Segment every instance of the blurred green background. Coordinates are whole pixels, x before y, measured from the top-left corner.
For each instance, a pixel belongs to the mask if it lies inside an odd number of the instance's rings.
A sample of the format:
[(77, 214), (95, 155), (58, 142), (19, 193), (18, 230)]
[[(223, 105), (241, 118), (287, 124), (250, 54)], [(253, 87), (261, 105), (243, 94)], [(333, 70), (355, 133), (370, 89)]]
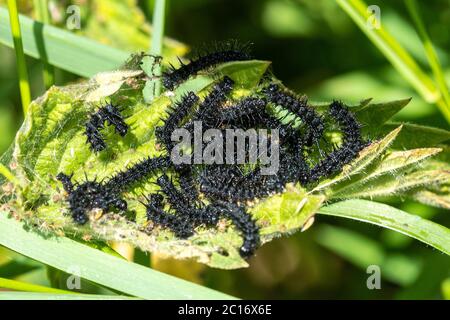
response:
[[(167, 42), (164, 53), (171, 57), (184, 54), (190, 48), (230, 38), (253, 43), (254, 57), (272, 61), (275, 75), (292, 89), (307, 94), (313, 101), (327, 101), (337, 98), (351, 104), (371, 96), (376, 102), (412, 97), (412, 102), (396, 116), (397, 120), (423, 124), (450, 129), (436, 107), (424, 101), (398, 73), (337, 4), (331, 0), (171, 0), (168, 4), (166, 19), (166, 35), (173, 39)], [(180, 262), (151, 257), (153, 267), (242, 298), (303, 299), (307, 298), (402, 299), (421, 299), (450, 298), (450, 261), (449, 257), (403, 235), (362, 223), (320, 216), (308, 231), (274, 241), (260, 249), (246, 270), (229, 271), (215, 270), (190, 262)], [(65, 28), (66, 8), (75, 3), (81, 10), (81, 29), (73, 31), (129, 52), (146, 51), (151, 28), (147, 21), (151, 21), (153, 3), (146, 0), (74, 0), (70, 1), (50, 1), (52, 24)], [(0, 149), (2, 153), (9, 147), (22, 120), (14, 51), (0, 44)], [(370, 1), (381, 8), (381, 22), (428, 72), (429, 70), (423, 46), (413, 27), (403, 1)], [(450, 76), (450, 2), (446, 0), (421, 1), (421, 14), (449, 80)], [(58, 286), (56, 272), (0, 247), (0, 277), (20, 279), (40, 284)], [(429, 218), (445, 226), (450, 226), (449, 212), (406, 201), (389, 203), (408, 212)], [(28, 58), (28, 65), (33, 99), (44, 93), (41, 62)], [(380, 265), (382, 280), (380, 290), (369, 290), (366, 285), (368, 265)], [(56, 70), (56, 85), (62, 85), (76, 81), (79, 77), (60, 70)], [(32, 1), (19, 1), (21, 13), (33, 17)], [(142, 253), (135, 252), (133, 260), (149, 265), (149, 258)], [(83, 286), (83, 291), (96, 292), (95, 286)]]

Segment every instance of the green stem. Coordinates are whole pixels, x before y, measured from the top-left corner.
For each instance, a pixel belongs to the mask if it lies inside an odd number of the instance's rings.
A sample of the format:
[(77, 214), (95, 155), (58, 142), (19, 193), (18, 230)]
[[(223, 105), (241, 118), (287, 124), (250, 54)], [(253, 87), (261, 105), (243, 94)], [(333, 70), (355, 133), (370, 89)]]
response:
[[(37, 21), (41, 22), (45, 24), (50, 24), (50, 20), (48, 8), (48, 0), (34, 0), (34, 7)], [(54, 70), (53, 66), (50, 65), (47, 61), (43, 61), (43, 76), (45, 88), (48, 89), (55, 83)]]
[(27, 71), (25, 57), (23, 49), (22, 38), (20, 29), (19, 18), (16, 0), (8, 0), (8, 8), (10, 20), (11, 29), (13, 37), (15, 51), (18, 70), (20, 91), (23, 111), (25, 115), (29, 105), (31, 101), (31, 97), (30, 88)]
[(429, 63), (441, 93), (442, 97), (437, 104), (441, 111), (446, 117), (450, 121), (450, 96), (449, 92), (439, 59), (437, 55), (432, 42), (428, 35), (424, 24), (420, 16), (418, 4), (416, 0), (405, 0), (406, 6), (415, 24), (420, 38), (421, 38), (426, 54)]
[(436, 104), (447, 120), (450, 124), (450, 112), (444, 107), (442, 94), (433, 81), (420, 67), (412, 57), (385, 28), (380, 24), (378, 28), (368, 28), (368, 22), (371, 17), (372, 13), (368, 11), (368, 6), (363, 0), (336, 0), (337, 4), (348, 14), (357, 25), (398, 71), (415, 89), (423, 98), (427, 102)]
[[(149, 53), (154, 56), (162, 56), (163, 40), (164, 34), (165, 14), (166, 0), (156, 0), (153, 13), (152, 24), (152, 33)], [(155, 96), (159, 96), (161, 92), (161, 79), (151, 79), (150, 86)], [(155, 61), (152, 62), (156, 64), (153, 66), (153, 71), (155, 75), (161, 75), (161, 66)]]
[(164, 30), (165, 16), (165, 0), (156, 0), (153, 14), (152, 25), (153, 29), (151, 41), (150, 54), (157, 55), (161, 55), (162, 51), (163, 43)]

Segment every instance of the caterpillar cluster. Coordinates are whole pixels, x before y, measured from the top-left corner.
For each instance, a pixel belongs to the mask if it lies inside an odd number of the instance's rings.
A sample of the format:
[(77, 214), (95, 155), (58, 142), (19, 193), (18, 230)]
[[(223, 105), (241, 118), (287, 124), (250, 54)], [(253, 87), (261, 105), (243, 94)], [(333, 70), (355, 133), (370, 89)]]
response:
[[(169, 229), (179, 238), (189, 238), (199, 226), (214, 227), (220, 219), (228, 219), (242, 235), (243, 241), (240, 252), (243, 257), (251, 256), (260, 244), (259, 229), (256, 222), (247, 211), (247, 201), (283, 191), (287, 183), (299, 183), (303, 186), (308, 187), (342, 170), (343, 166), (353, 160), (366, 144), (361, 137), (360, 125), (353, 114), (339, 101), (332, 102), (327, 113), (320, 116), (308, 103), (305, 97), (299, 97), (273, 83), (261, 88), (251, 95), (235, 101), (229, 97), (235, 82), (226, 76), (217, 82), (202, 101), (194, 92), (189, 92), (170, 108), (162, 126), (156, 129), (157, 142), (166, 150), (168, 155), (145, 159), (115, 174), (104, 181), (88, 180), (82, 183), (72, 183), (71, 176), (61, 173), (57, 176), (68, 194), (68, 201), (73, 219), (82, 225), (88, 221), (87, 212), (95, 208), (107, 211), (111, 209), (122, 211), (127, 210), (127, 204), (119, 195), (136, 182), (157, 176), (158, 192), (145, 196), (145, 202), (147, 218), (154, 225)], [(238, 164), (181, 165), (173, 163), (169, 156), (174, 147), (171, 137), (174, 130), (182, 127), (193, 133), (196, 120), (202, 122), (202, 133), (211, 128), (222, 130), (233, 128), (279, 130), (279, 171), (270, 175), (261, 174), (263, 166), (259, 164), (250, 169)], [(250, 55), (234, 46), (228, 46), (223, 50), (206, 54), (177, 69), (173, 68), (163, 74), (163, 85), (170, 90), (201, 71), (225, 62), (250, 59)], [(86, 125), (86, 134), (94, 152), (102, 150), (105, 146), (98, 131), (106, 121), (115, 126), (118, 134), (125, 135), (127, 128), (120, 114), (112, 105), (107, 105), (94, 114)], [(320, 144), (326, 129), (326, 118), (336, 123), (342, 134), (342, 144), (327, 153), (323, 153)], [(292, 120), (281, 119), (271, 112), (271, 106), (278, 106), (290, 112)], [(320, 157), (314, 164), (308, 161), (314, 150), (319, 151)], [(170, 177), (164, 173), (158, 176), (158, 172), (170, 172)], [(274, 143), (270, 134), (269, 144)]]

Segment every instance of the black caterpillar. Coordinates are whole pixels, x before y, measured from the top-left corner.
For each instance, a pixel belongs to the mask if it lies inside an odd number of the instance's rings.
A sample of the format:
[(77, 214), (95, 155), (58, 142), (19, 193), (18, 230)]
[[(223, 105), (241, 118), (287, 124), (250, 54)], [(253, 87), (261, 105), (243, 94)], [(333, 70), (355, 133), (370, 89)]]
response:
[(185, 81), (190, 77), (197, 74), (201, 71), (217, 65), (221, 63), (236, 61), (251, 60), (252, 58), (248, 51), (247, 46), (243, 46), (236, 42), (230, 41), (222, 45), (219, 49), (212, 52), (207, 52), (198, 56), (198, 57), (187, 64), (183, 64), (180, 59), (181, 66), (177, 69), (172, 66), (171, 70), (163, 73), (163, 78), (162, 82), (164, 87), (169, 90), (173, 90), (176, 86)]
[(188, 200), (188, 196), (186, 192), (182, 192), (177, 189), (166, 175), (162, 175), (157, 179), (157, 183), (161, 188), (162, 192), (167, 196), (167, 200), (176, 213), (169, 213), (163, 210), (163, 197), (159, 194), (152, 194), (148, 197), (147, 210), (147, 218), (154, 223), (172, 230), (179, 238), (186, 238), (194, 234), (194, 229), (200, 225), (211, 226), (215, 226), (221, 217), (230, 219), (242, 234), (244, 239), (243, 244), (240, 249), (241, 255), (246, 257), (251, 255), (259, 245), (260, 239), (258, 231), (259, 230), (251, 216), (245, 212), (244, 208), (235, 204), (221, 201), (213, 203), (203, 207), (190, 204)]
[(99, 108), (97, 112), (91, 115), (89, 121), (85, 125), (85, 133), (87, 137), (87, 141), (90, 145), (92, 150), (95, 152), (100, 152), (106, 148), (106, 144), (102, 137), (100, 133), (100, 129), (104, 128), (105, 121), (107, 122), (115, 127), (115, 131), (121, 136), (125, 136), (128, 131), (128, 125), (124, 121), (117, 107), (110, 103), (109, 103)]
[(167, 157), (157, 157), (143, 160), (123, 171), (121, 171), (106, 181), (87, 180), (80, 184), (77, 183), (73, 184), (71, 180), (72, 177), (60, 172), (56, 178), (61, 181), (65, 190), (68, 194), (68, 200), (72, 218), (78, 223), (83, 224), (88, 221), (87, 212), (96, 208), (100, 209), (106, 212), (111, 208), (123, 211), (127, 210), (127, 204), (124, 200), (120, 198), (120, 194), (125, 188), (159, 170), (169, 167), (171, 160)]
[[(261, 175), (262, 165), (257, 165), (250, 171), (238, 164), (186, 165), (174, 165), (168, 156), (148, 158), (100, 182), (88, 180), (80, 184), (73, 184), (70, 176), (60, 173), (58, 177), (67, 193), (72, 218), (81, 225), (87, 221), (87, 212), (95, 208), (106, 211), (112, 208), (123, 211), (128, 207), (126, 203), (119, 195), (136, 182), (152, 177), (160, 171), (170, 172), (170, 177), (164, 173), (157, 178), (158, 193), (149, 194), (145, 203), (148, 220), (161, 227), (170, 229), (179, 238), (189, 238), (199, 226), (214, 227), (221, 218), (230, 220), (243, 237), (243, 243), (239, 251), (243, 257), (251, 256), (260, 244), (259, 227), (246, 210), (247, 201), (283, 191), (287, 183), (298, 183), (308, 188), (323, 179), (341, 171), (344, 165), (352, 161), (367, 144), (361, 137), (360, 125), (353, 114), (340, 102), (334, 100), (326, 114), (320, 115), (309, 105), (305, 97), (298, 98), (275, 83), (265, 87), (248, 97), (235, 101), (229, 98), (235, 82), (226, 75), (214, 85), (202, 102), (194, 92), (189, 92), (170, 108), (162, 126), (156, 129), (157, 140), (169, 155), (174, 146), (170, 136), (176, 128), (184, 128), (193, 133), (194, 121), (201, 121), (203, 132), (211, 128), (222, 130), (233, 128), (248, 129), (259, 128), (279, 131), (279, 171), (274, 175)], [(250, 55), (233, 45), (224, 50), (203, 55), (188, 64), (164, 73), (163, 85), (170, 90), (200, 71), (224, 62), (250, 59)], [(115, 126), (117, 132), (125, 125), (119, 113), (100, 111), (91, 118), (86, 133), (95, 152), (105, 147), (98, 130), (106, 120)], [(342, 144), (326, 154), (321, 151), (320, 140), (324, 140), (325, 118), (336, 123), (342, 133)], [(276, 105), (290, 112), (294, 120), (286, 121), (273, 114), (270, 107)], [(307, 160), (314, 150), (319, 151), (319, 158), (314, 164)], [(275, 143), (270, 133), (269, 144)], [(293, 125), (296, 120), (301, 122), (300, 126)]]
[(166, 148), (169, 154), (173, 147), (173, 143), (171, 139), (171, 135), (173, 131), (177, 128), (179, 124), (189, 113), (192, 108), (199, 99), (199, 97), (192, 92), (189, 92), (173, 107), (168, 110), (169, 117), (164, 121), (164, 126), (158, 127), (156, 130), (156, 135), (158, 139)]

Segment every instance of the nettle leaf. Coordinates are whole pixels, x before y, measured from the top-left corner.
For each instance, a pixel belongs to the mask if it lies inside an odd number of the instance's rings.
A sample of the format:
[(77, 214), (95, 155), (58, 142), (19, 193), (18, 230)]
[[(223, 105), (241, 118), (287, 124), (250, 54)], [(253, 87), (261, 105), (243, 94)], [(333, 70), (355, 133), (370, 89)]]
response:
[[(410, 102), (412, 98), (398, 100), (382, 103), (371, 103), (365, 104), (363, 103), (355, 108), (355, 112), (358, 119), (361, 123), (363, 125), (362, 130), (365, 134), (373, 135), (377, 133), (377, 129), (385, 123)], [(394, 128), (390, 129), (393, 130)]]
[[(334, 188), (333, 197), (340, 198), (374, 197), (377, 192), (386, 195), (389, 190), (394, 194), (399, 192), (401, 187), (404, 190), (415, 187), (408, 184), (405, 180), (408, 175), (405, 174), (406, 170), (410, 170), (416, 164), (442, 151), (442, 149), (436, 148), (424, 148), (405, 151), (394, 151), (386, 154), (383, 158), (371, 165), (371, 168), (367, 169), (356, 182), (351, 182), (344, 186), (342, 184)], [(426, 180), (424, 176), (424, 183), (431, 183), (435, 180)], [(401, 184), (394, 190), (392, 189), (396, 182)]]
[[(436, 185), (427, 185), (412, 189), (406, 193), (406, 196), (412, 199), (428, 205), (446, 209), (450, 209), (450, 178), (448, 180)], [(446, 145), (441, 145), (442, 151), (437, 156), (425, 162), (422, 167), (423, 170), (436, 170), (449, 173), (450, 171), (450, 146)]]
[[(110, 176), (119, 170), (146, 157), (159, 154), (154, 132), (156, 127), (160, 125), (165, 111), (177, 97), (187, 90), (194, 90), (201, 95), (203, 90), (213, 83), (217, 75), (202, 75), (186, 82), (172, 97), (161, 95), (149, 106), (144, 103), (142, 94), (145, 78), (141, 71), (120, 71), (99, 74), (87, 82), (65, 87), (53, 87), (43, 96), (32, 103), (25, 121), (16, 137), (12, 161), (15, 173), (23, 187), (17, 190), (17, 197), (9, 204), (15, 214), (42, 231), (68, 235), (85, 240), (126, 241), (144, 250), (178, 258), (191, 258), (214, 267), (230, 269), (248, 266), (247, 262), (241, 258), (238, 251), (242, 241), (240, 234), (226, 221), (220, 222), (217, 230), (200, 228), (195, 235), (186, 240), (176, 239), (169, 230), (154, 229), (150, 232), (147, 228), (145, 208), (139, 201), (145, 195), (155, 190), (154, 179), (137, 184), (124, 195), (131, 213), (126, 217), (114, 213), (102, 214), (92, 211), (89, 223), (83, 226), (75, 224), (69, 215), (64, 192), (55, 177), (60, 172), (73, 173), (73, 181), (84, 181), (86, 177), (102, 179)], [(261, 226), (262, 242), (267, 241), (278, 235), (300, 229), (317, 210), (325, 199), (322, 195), (308, 195), (300, 186), (291, 186), (285, 193), (262, 200), (250, 210)], [(116, 139), (112, 127), (106, 127), (102, 132), (109, 147), (100, 154), (92, 154), (84, 134), (84, 125), (89, 115), (98, 108), (99, 101), (110, 100), (120, 105), (130, 131), (124, 139)], [(269, 65), (265, 60), (222, 64), (215, 73), (227, 75), (235, 81), (241, 90), (249, 90), (257, 84)]]
[(312, 192), (325, 191), (326, 189), (331, 190), (330, 187), (339, 183), (344, 183), (350, 181), (351, 176), (356, 175), (361, 172), (369, 165), (375, 160), (383, 155), (387, 149), (392, 143), (400, 131), (402, 127), (400, 126), (391, 132), (382, 139), (371, 144), (360, 152), (358, 158), (348, 165), (343, 168), (342, 172), (333, 178), (325, 180), (312, 190), (314, 191)]
[[(125, 70), (99, 74), (87, 81), (64, 87), (52, 87), (41, 97), (31, 103), (24, 123), (16, 136), (10, 167), (18, 180), (12, 200), (7, 204), (9, 210), (33, 227), (46, 234), (65, 234), (84, 241), (122, 241), (127, 242), (143, 250), (182, 259), (191, 258), (213, 267), (228, 269), (245, 267), (249, 264), (238, 254), (243, 238), (229, 221), (220, 221), (217, 228), (198, 228), (195, 235), (185, 240), (178, 239), (168, 229), (154, 228), (147, 222), (143, 196), (156, 191), (155, 181), (156, 177), (132, 186), (123, 196), (129, 207), (127, 214), (91, 212), (89, 222), (84, 225), (75, 224), (69, 214), (65, 194), (60, 183), (55, 177), (60, 172), (73, 175), (72, 180), (82, 182), (88, 179), (104, 179), (145, 158), (163, 154), (156, 140), (155, 129), (161, 124), (167, 109), (187, 91), (193, 91), (202, 97), (218, 78), (226, 74), (236, 82), (236, 96), (249, 94), (258, 86), (270, 63), (255, 60), (221, 64), (212, 71), (203, 73), (183, 83), (173, 92), (167, 92), (153, 100), (150, 105), (145, 103), (142, 92), (148, 77), (140, 70)], [(430, 187), (441, 186), (448, 175), (440, 168), (404, 171), (412, 168), (417, 163), (437, 153), (439, 149), (426, 148), (400, 152), (386, 153), (403, 128), (399, 126), (361, 151), (357, 159), (345, 167), (341, 173), (321, 183), (312, 190), (306, 190), (298, 185), (287, 185), (285, 192), (249, 203), (249, 211), (259, 226), (263, 243), (281, 235), (308, 229), (314, 221), (314, 215), (325, 202), (334, 197), (347, 197), (351, 194), (355, 195), (358, 190), (349, 187), (355, 184), (374, 194), (396, 192), (408, 185), (408, 193), (419, 186)], [(113, 127), (107, 126), (101, 132), (109, 146), (99, 154), (94, 154), (87, 143), (84, 131), (86, 121), (102, 102), (110, 100), (121, 107), (121, 112), (129, 126), (129, 133), (118, 140)], [(408, 100), (376, 105), (365, 99), (355, 110), (362, 117), (370, 118), (369, 113), (379, 113), (379, 109), (387, 114), (396, 113)], [(375, 125), (381, 127), (387, 119), (381, 114)], [(401, 173), (402, 183), (395, 184), (397, 173)], [(428, 202), (441, 201), (431, 197)], [(439, 192), (448, 192), (439, 188)]]
[[(420, 148), (404, 151), (394, 151), (388, 152), (381, 158), (373, 163), (357, 177), (338, 184), (332, 188), (329, 193), (331, 198), (349, 199), (354, 198), (371, 198), (393, 196), (405, 196), (425, 204), (449, 209), (450, 185), (450, 167), (449, 163), (450, 155), (450, 146), (442, 144), (439, 148)], [(426, 146), (425, 140), (429, 141), (428, 146), (447, 141), (450, 135), (449, 131), (428, 127), (405, 124), (390, 148), (395, 149), (416, 146)], [(394, 124), (386, 124), (382, 129), (393, 128)]]
[(408, 197), (412, 199), (427, 205), (434, 206), (439, 208), (450, 209), (450, 186), (448, 183), (445, 187), (441, 187), (440, 190), (428, 190), (425, 188), (420, 188), (419, 190), (415, 190), (407, 194)]
[[(390, 128), (388, 131), (384, 130), (383, 135), (380, 135), (383, 125), (408, 104), (411, 100), (411, 98), (397, 100), (379, 103), (372, 102), (372, 97), (361, 101), (356, 105), (352, 105), (348, 106), (355, 114), (362, 127), (362, 134), (373, 137), (377, 136), (381, 136), (385, 135), (400, 125), (400, 124)], [(311, 104), (317, 109), (323, 112), (327, 110), (330, 102), (316, 103)]]
[[(431, 146), (435, 146), (439, 144), (450, 140), (450, 131), (442, 129), (425, 126), (421, 125), (404, 123), (406, 124), (402, 124), (403, 128), (401, 132), (393, 143), (392, 148), (400, 150), (416, 148), (423, 148)], [(387, 123), (378, 130), (378, 134), (381, 136), (391, 131), (400, 125), (400, 123), (390, 122)]]
[(342, 190), (334, 196), (338, 197), (353, 198), (372, 198), (376, 197), (398, 195), (416, 187), (438, 185), (450, 181), (450, 171), (434, 170), (424, 171), (420, 170), (409, 173), (394, 175), (383, 175), (369, 182), (360, 182), (353, 185), (345, 190)]

